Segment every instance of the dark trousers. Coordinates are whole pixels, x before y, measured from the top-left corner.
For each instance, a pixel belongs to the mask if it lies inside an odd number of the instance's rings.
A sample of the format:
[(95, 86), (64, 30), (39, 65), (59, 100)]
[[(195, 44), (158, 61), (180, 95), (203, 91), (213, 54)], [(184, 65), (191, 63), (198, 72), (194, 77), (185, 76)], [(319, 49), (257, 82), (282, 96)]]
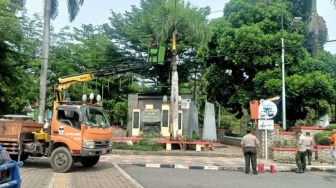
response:
[(250, 161), (252, 164), (252, 168), (253, 172), (257, 172), (256, 168), (257, 164), (257, 151), (255, 147), (247, 147), (244, 149), (245, 163), (245, 172), (248, 173), (250, 172)]
[(311, 149), (307, 149), (306, 152), (306, 153), (308, 157), (308, 165), (311, 165), (312, 157), (312, 150)]
[(296, 157), (296, 163), (297, 165), (299, 170), (306, 170), (306, 151), (302, 152), (303, 151), (298, 151)]

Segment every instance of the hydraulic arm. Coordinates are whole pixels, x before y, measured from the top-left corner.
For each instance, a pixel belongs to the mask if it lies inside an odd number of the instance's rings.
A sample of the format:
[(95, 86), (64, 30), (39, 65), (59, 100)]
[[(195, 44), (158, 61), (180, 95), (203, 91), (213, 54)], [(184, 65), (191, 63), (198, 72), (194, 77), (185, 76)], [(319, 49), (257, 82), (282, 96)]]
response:
[(62, 91), (66, 90), (73, 84), (80, 83), (92, 80), (97, 78), (113, 76), (114, 75), (121, 74), (129, 72), (140, 72), (145, 71), (151, 68), (153, 64), (146, 62), (124, 62), (118, 64), (109, 66), (101, 69), (98, 71), (89, 73), (85, 73), (77, 75), (64, 77), (58, 79), (55, 89), (55, 91), (54, 110), (58, 106), (60, 101), (62, 101)]

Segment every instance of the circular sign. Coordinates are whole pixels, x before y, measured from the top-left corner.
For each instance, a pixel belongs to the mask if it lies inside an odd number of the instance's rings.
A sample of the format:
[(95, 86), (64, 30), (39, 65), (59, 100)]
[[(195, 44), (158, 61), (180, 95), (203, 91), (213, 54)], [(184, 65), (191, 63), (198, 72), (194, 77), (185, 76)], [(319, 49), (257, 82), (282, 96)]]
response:
[(264, 99), (260, 100), (260, 104), (258, 109), (259, 119), (270, 119), (274, 117), (277, 113), (277, 107), (275, 103), (271, 101), (267, 100), (262, 100)]

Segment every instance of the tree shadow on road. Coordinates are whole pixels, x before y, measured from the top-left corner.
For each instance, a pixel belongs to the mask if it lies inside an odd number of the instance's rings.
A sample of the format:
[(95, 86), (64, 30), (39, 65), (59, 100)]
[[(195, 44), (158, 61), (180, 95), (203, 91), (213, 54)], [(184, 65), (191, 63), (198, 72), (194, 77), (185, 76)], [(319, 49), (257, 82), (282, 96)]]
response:
[(51, 166), (48, 159), (36, 158), (38, 159), (27, 159), (24, 163), (22, 167), (23, 168), (27, 167), (28, 168), (51, 168)]

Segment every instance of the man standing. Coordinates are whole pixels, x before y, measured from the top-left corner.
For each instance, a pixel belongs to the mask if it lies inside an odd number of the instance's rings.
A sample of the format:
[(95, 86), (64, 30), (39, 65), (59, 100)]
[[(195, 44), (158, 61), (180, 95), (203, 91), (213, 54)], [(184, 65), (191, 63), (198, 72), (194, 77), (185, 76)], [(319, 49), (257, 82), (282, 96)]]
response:
[(306, 168), (306, 138), (303, 134), (302, 136), (302, 131), (297, 131), (296, 134), (298, 138), (299, 136), (299, 140), (297, 144), (296, 157), (296, 163), (298, 167), (297, 171), (295, 172), (300, 174), (305, 172)]
[(312, 151), (314, 143), (314, 142), (311, 136), (310, 137), (310, 132), (306, 132), (306, 153), (308, 157), (308, 165), (311, 165), (312, 157)]
[(336, 129), (333, 129), (332, 132), (332, 136), (328, 138), (331, 140), (331, 150), (333, 158), (333, 164), (336, 165)]
[(260, 155), (261, 152), (260, 147), (260, 143), (258, 139), (253, 135), (251, 134), (251, 130), (248, 130), (246, 135), (242, 138), (241, 144), (242, 146), (242, 150), (244, 154), (245, 158), (245, 173), (248, 174), (249, 174), (250, 170), (250, 160), (252, 164), (252, 166), (253, 174), (255, 175), (259, 174), (258, 173), (256, 169), (257, 163), (257, 147)]

